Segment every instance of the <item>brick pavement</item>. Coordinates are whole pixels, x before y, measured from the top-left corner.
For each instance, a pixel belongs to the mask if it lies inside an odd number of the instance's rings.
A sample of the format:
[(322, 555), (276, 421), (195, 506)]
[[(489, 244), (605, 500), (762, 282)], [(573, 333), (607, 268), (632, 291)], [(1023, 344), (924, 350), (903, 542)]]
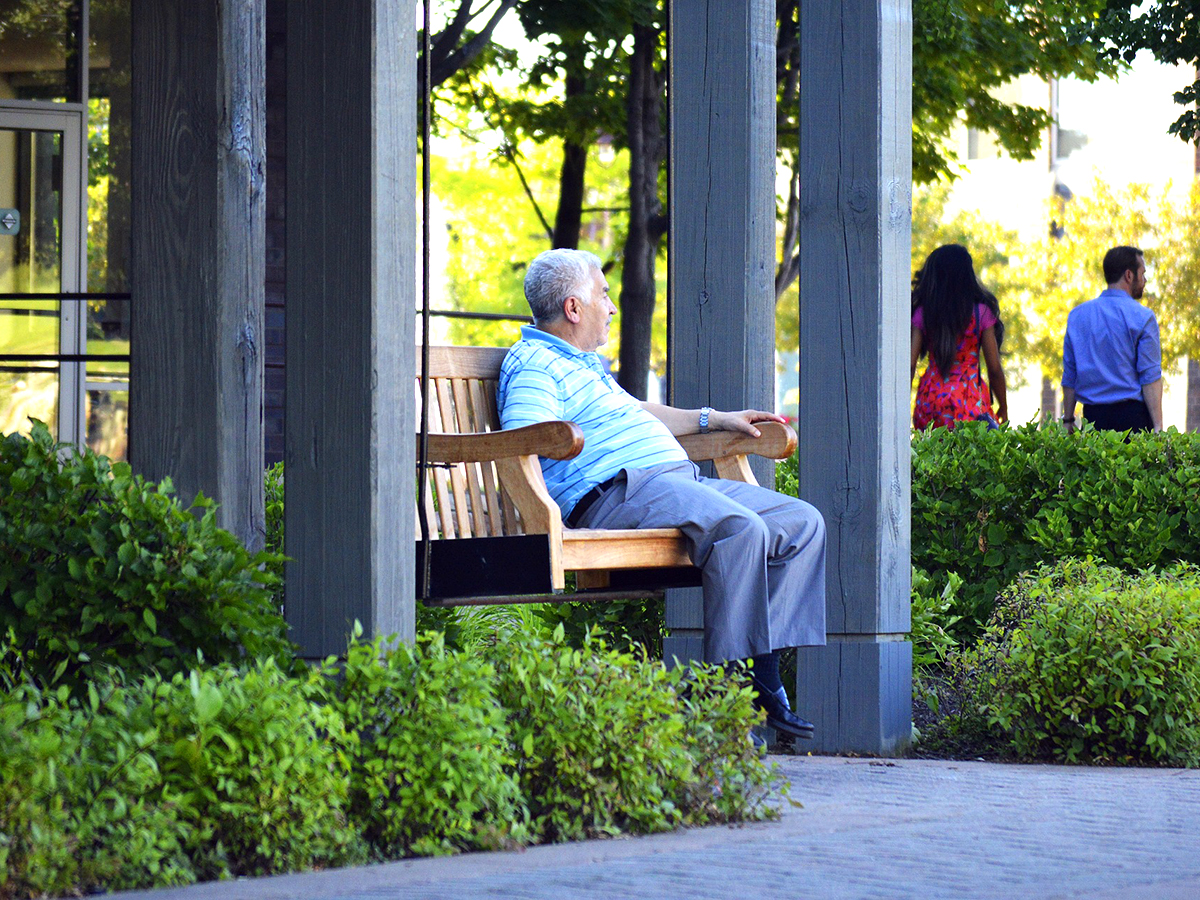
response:
[(597, 900), (624, 897), (700, 900), (751, 897), (879, 898), (883, 900), (965, 898), (1087, 898), (1091, 900), (1175, 900), (1200, 898), (1200, 771), (1069, 767), (919, 760), (879, 760), (826, 757), (776, 757), (801, 808), (784, 807), (781, 821), (740, 827), (716, 827), (648, 837), (537, 847), (525, 851), (415, 860), (338, 871), (199, 885), (184, 889), (128, 893), (118, 897), (163, 900), (370, 900), (377, 898), (526, 898), (530, 900)]

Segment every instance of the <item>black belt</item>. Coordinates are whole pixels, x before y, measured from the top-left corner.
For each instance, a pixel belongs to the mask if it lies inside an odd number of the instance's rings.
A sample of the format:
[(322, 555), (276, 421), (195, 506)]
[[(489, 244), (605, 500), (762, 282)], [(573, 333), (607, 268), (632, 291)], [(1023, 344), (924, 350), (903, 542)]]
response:
[(564, 520), (564, 524), (573, 528), (589, 509), (607, 490), (613, 486), (616, 476), (614, 476), (594, 486), (579, 499)]

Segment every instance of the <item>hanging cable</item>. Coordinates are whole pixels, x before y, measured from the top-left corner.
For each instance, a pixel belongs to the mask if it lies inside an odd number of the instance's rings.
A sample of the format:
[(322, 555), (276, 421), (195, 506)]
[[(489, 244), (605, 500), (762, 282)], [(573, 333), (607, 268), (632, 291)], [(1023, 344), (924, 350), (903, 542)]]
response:
[(426, 507), (426, 479), (428, 470), (429, 408), (428, 398), (430, 323), (430, 192), (431, 188), (430, 145), (432, 106), (431, 86), (431, 0), (423, 0), (423, 23), (421, 80), (422, 92), (422, 125), (421, 148), (422, 180), (422, 297), (421, 315), (422, 331), (420, 393), (421, 398), (418, 477), (418, 515), (421, 531), (421, 559), (419, 592), (423, 602), (430, 599), (431, 559), (430, 527)]

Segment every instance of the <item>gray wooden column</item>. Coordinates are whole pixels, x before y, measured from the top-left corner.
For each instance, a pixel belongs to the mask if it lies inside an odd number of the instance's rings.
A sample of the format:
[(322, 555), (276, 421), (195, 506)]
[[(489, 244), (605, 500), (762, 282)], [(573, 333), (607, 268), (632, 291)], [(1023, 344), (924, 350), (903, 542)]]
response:
[[(669, 341), (670, 403), (687, 408), (709, 405), (719, 409), (774, 408), (775, 128), (775, 4), (769, 0), (676, 0), (671, 6), (670, 131), (671, 135), (669, 260), (672, 301)], [(703, 612), (698, 589), (668, 592), (667, 625), (673, 634), (664, 645), (666, 659), (700, 659)], [(759, 483), (773, 487), (773, 462), (758, 459), (754, 465)]]
[(219, 502), (218, 522), (252, 548), (261, 548), (264, 534), (262, 399), (263, 381), (265, 65), (263, 0), (222, 0), (204, 5), (180, 0), (132, 0), (132, 157), (130, 459), (135, 470), (154, 481), (170, 475), (181, 499), (189, 503), (199, 491)]
[(287, 284), (285, 441), (287, 589), (286, 614), (294, 637), (308, 658), (342, 653), (354, 619), (360, 621), (367, 633), (412, 638), (414, 615), (414, 440), (416, 56), (414, 3), (373, 0), (346, 4), (332, 0), (292, 0), (287, 5)]
[(908, 641), (910, 580), (910, 453), (908, 385), (911, 182), (911, 16), (909, 0), (845, 0), (841, 3), (801, 4), (800, 451), (800, 491), (824, 513), (828, 525), (827, 646), (799, 651), (798, 710), (817, 725), (813, 750), (892, 754), (909, 743), (911, 730), (911, 645)]

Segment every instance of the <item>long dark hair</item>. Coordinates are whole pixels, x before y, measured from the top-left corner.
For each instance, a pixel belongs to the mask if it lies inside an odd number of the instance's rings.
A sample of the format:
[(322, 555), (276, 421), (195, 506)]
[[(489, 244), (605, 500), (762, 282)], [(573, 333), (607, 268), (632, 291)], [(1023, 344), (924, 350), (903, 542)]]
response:
[(943, 377), (947, 376), (953, 366), (959, 342), (978, 304), (984, 304), (997, 316), (995, 331), (998, 346), (1003, 341), (1004, 327), (1000, 320), (998, 302), (993, 294), (981, 285), (974, 270), (972, 257), (966, 248), (957, 244), (946, 244), (932, 251), (912, 281), (912, 309), (922, 308), (925, 339), (922, 354), (928, 353)]

